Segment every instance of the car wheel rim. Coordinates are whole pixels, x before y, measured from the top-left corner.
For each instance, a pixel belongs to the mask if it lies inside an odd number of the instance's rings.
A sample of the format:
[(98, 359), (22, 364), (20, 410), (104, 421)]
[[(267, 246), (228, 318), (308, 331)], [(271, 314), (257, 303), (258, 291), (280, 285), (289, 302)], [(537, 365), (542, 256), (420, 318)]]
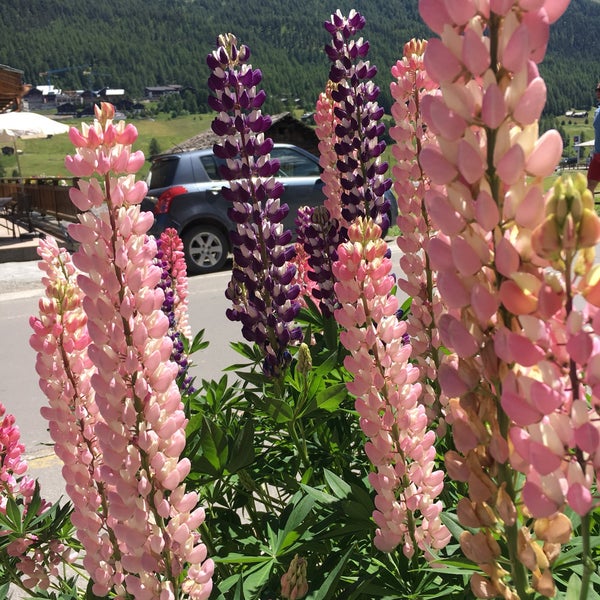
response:
[(199, 234), (192, 239), (190, 243), (189, 253), (192, 260), (198, 265), (202, 267), (211, 267), (217, 265), (223, 254), (223, 247), (221, 241), (215, 234), (207, 232)]

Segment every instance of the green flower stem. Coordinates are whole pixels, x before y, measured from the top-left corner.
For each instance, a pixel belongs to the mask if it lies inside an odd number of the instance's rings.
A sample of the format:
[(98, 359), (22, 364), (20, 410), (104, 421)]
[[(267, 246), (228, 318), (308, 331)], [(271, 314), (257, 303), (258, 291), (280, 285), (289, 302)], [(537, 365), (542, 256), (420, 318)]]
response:
[[(587, 600), (591, 576), (595, 568), (590, 552), (590, 515), (589, 513), (581, 517), (581, 522), (582, 552), (581, 558), (582, 562), (582, 582), (579, 600)], [(572, 284), (570, 276), (572, 269), (572, 265), (575, 257), (573, 252), (567, 252), (564, 261), (565, 265), (563, 274), (565, 279), (566, 295), (566, 318), (567, 320), (573, 309), (573, 295)], [(579, 394), (580, 384), (575, 361), (570, 360), (569, 365), (569, 371), (573, 400), (579, 399)], [(583, 469), (584, 461), (580, 451), (576, 455)]]
[[(301, 461), (306, 471), (309, 471), (311, 467), (311, 463), (309, 457), (303, 429), (301, 422), (294, 419), (290, 422), (289, 433), (293, 443), (297, 450)], [(296, 424), (299, 424), (301, 431), (302, 429), (300, 436), (296, 430)]]
[(591, 586), (590, 583), (592, 573), (595, 571), (595, 566), (591, 556), (590, 535), (590, 515), (589, 513), (581, 517), (581, 534), (583, 547), (582, 552), (582, 563), (583, 567), (582, 578), (582, 582), (579, 600), (587, 600), (588, 596), (588, 592)]

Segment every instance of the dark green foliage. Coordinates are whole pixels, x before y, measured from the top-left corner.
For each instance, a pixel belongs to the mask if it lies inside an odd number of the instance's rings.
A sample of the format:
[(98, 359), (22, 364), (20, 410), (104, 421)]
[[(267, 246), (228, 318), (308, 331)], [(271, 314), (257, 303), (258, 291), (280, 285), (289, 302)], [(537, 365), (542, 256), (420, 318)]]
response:
[(366, 478), (370, 469), (352, 397), (348, 394), (345, 383), (349, 376), (342, 364), (347, 351), (340, 345), (336, 320), (324, 318), (309, 299), (299, 318), (307, 337), (313, 339), (311, 350), (312, 368), (303, 371), (295, 359), (283, 382), (268, 380), (261, 374), (262, 354), (256, 347), (242, 342), (233, 344), (240, 355), (240, 363), (229, 368), (237, 377), (224, 376), (218, 381), (203, 381), (198, 392), (185, 400), (189, 420), (185, 453), (192, 463), (187, 485), (198, 490), (207, 516), (201, 532), (209, 554), (216, 561), (214, 600), (244, 599), (270, 599), (280, 597), (280, 579), (296, 553), (307, 560), (311, 600), (393, 599), (427, 599), (468, 600), (474, 597), (468, 592), (467, 571), (456, 570), (449, 578), (419, 560), (409, 560), (399, 551), (388, 555), (374, 549), (373, 492)]
[[(197, 91), (183, 96), (181, 105), (166, 110), (173, 114), (206, 112), (206, 81), (208, 74), (204, 57), (213, 50), (218, 34), (231, 32), (252, 49), (252, 63), (263, 71), (268, 111), (274, 113), (296, 107), (311, 110), (327, 79), (328, 61), (322, 49), (329, 38), (322, 25), (337, 8), (347, 14), (352, 7), (362, 12), (368, 21), (363, 35), (372, 43), (369, 58), (380, 70), (375, 80), (382, 89), (381, 104), (389, 109), (391, 98), (389, 93), (390, 69), (402, 55), (404, 44), (413, 37), (428, 38), (430, 34), (418, 15), (418, 0), (344, 0), (339, 2), (276, 0), (255, 1), (250, 10), (216, 0), (106, 0), (101, 3), (89, 3), (72, 0), (30, 0), (25, 3), (3, 3), (0, 19), (0, 62), (24, 70), (26, 82), (38, 85), (49, 81), (64, 89), (99, 89), (105, 86), (122, 87), (133, 97), (141, 97), (144, 87), (177, 83)], [(597, 64), (598, 44), (600, 37), (600, 4), (589, 0), (572, 0), (569, 10), (552, 28), (548, 56), (539, 69), (548, 86), (547, 114), (559, 114), (570, 108), (588, 109), (595, 101), (593, 88), (600, 74)], [(42, 72), (56, 69), (62, 72), (40, 76)]]

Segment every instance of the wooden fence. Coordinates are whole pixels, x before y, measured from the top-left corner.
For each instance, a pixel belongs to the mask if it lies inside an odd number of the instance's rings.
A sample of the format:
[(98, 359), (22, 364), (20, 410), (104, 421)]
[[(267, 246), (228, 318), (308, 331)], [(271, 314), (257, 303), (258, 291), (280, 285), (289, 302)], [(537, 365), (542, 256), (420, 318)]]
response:
[(74, 206), (69, 197), (69, 188), (76, 184), (77, 179), (41, 178), (0, 178), (0, 197), (13, 199), (4, 208), (5, 214), (15, 222), (33, 232), (37, 230), (67, 239), (66, 227), (69, 223), (77, 221), (78, 209)]

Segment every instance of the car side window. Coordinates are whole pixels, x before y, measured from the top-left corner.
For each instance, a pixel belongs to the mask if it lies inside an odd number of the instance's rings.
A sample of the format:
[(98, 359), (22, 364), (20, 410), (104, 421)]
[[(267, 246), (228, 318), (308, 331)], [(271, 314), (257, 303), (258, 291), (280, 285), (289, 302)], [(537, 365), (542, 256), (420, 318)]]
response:
[(224, 178), (220, 175), (218, 167), (225, 161), (217, 159), (214, 155), (206, 155), (200, 157), (201, 162), (207, 175), (209, 179), (214, 180), (221, 180)]
[(277, 174), (281, 177), (320, 177), (320, 168), (317, 162), (312, 160), (293, 150), (288, 148), (273, 148), (271, 152), (271, 157), (279, 159), (280, 165), (280, 172)]

